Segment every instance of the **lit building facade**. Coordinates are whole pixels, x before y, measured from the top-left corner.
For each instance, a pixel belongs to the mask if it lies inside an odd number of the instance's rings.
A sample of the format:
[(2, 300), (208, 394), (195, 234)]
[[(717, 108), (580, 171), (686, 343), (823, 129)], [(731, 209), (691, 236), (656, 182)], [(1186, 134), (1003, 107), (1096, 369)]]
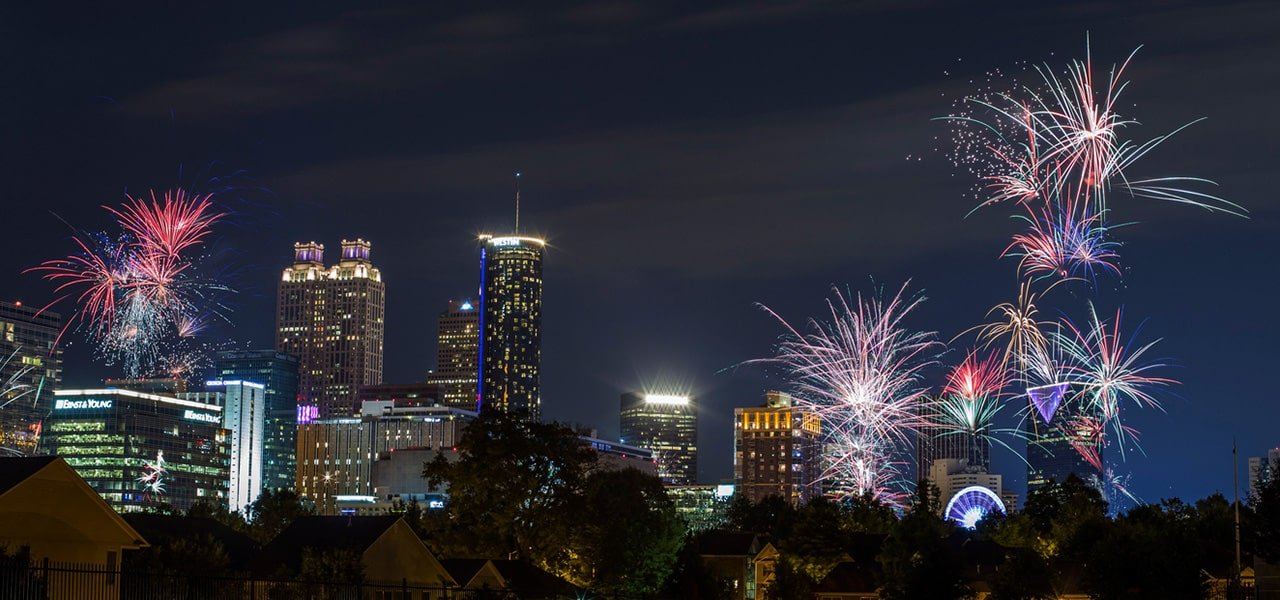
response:
[(284, 270), (278, 292), (276, 350), (299, 358), (299, 402), (315, 406), (323, 418), (353, 416), (358, 412), (357, 393), (360, 386), (380, 383), (382, 379), (385, 302), (385, 289), (379, 270), (370, 263), (370, 242), (343, 240), (340, 262), (327, 268), (323, 263), (323, 245), (313, 242), (295, 244), (294, 264)]
[(1280, 448), (1268, 449), (1267, 455), (1262, 457), (1249, 457), (1248, 462), (1248, 476), (1249, 498), (1257, 498), (1261, 488), (1271, 481), (1275, 477), (1280, 466)]
[(427, 381), (441, 387), (441, 402), (446, 406), (473, 411), (477, 411), (477, 385), (479, 362), (480, 311), (469, 301), (456, 301), (450, 300), (446, 311), (439, 315), (437, 333), (437, 354), (436, 369), (428, 375)]
[(1071, 474), (1088, 483), (1099, 472), (1076, 447), (1087, 448), (1097, 453), (1096, 459), (1100, 465), (1103, 459), (1103, 449), (1092, 445), (1088, 432), (1074, 429), (1071, 424), (1072, 416), (1078, 415), (1080, 409), (1067, 400), (1071, 394), (1068, 384), (1057, 384), (1029, 389), (1028, 394), (1030, 404), (1027, 422), (1027, 490), (1029, 494), (1051, 482), (1064, 482)]
[(262, 461), (262, 489), (292, 490), (295, 484), (296, 470), (296, 443), (299, 366), (298, 359), (290, 355), (267, 349), (263, 350), (238, 350), (218, 352), (212, 372), (208, 379), (252, 382), (264, 385), (264, 419)]
[(622, 442), (651, 450), (657, 462), (658, 475), (667, 485), (694, 485), (697, 481), (697, 405), (693, 398), (686, 396), (628, 393), (621, 395), (620, 410), (620, 433)]
[(615, 471), (627, 469), (634, 469), (649, 475), (658, 476), (658, 470), (655, 458), (650, 450), (626, 444), (604, 440), (596, 437), (592, 431), (592, 435), (579, 435), (579, 443), (595, 452), (597, 461), (595, 468), (605, 471)]
[(205, 402), (113, 388), (58, 390), (45, 428), (43, 448), (49, 453), (63, 457), (93, 489), (119, 512), (140, 511), (164, 503), (184, 512), (199, 500), (214, 504), (227, 504), (230, 467), (230, 432), (223, 428), (222, 406)]
[(820, 494), (821, 458), (821, 420), (817, 414), (792, 405), (790, 396), (781, 392), (769, 391), (763, 407), (735, 408), (734, 431), (734, 467), (736, 492), (752, 502), (758, 502), (771, 495), (779, 496), (795, 505), (802, 505)]
[(207, 392), (182, 394), (176, 397), (222, 405), (222, 427), (230, 432), (230, 453), (228, 495), (228, 509), (246, 514), (247, 507), (259, 497), (263, 487), (264, 440), (266, 431), (265, 388), (263, 384), (238, 380), (211, 380), (206, 382)]
[(673, 485), (665, 486), (667, 495), (672, 501), (677, 513), (683, 518), (687, 531), (694, 532), (720, 528), (728, 524), (728, 510), (736, 488), (731, 484), (720, 484), (716, 485)]
[(480, 329), (478, 384), (479, 410), (497, 409), (522, 412), (534, 421), (540, 417), (541, 320), (543, 283), (541, 271), (546, 242), (536, 238), (512, 236), (495, 237), (481, 236)]
[(368, 402), (392, 402), (397, 408), (441, 406), (441, 386), (432, 383), (384, 384), (361, 386), (356, 397), (362, 406)]
[(395, 408), (384, 403), (368, 403), (366, 414), (359, 418), (321, 419), (298, 423), (297, 446), (298, 469), (296, 488), (299, 494), (312, 500), (322, 514), (337, 514), (339, 497), (373, 496), (373, 464), (383, 452), (411, 448), (452, 449), (456, 444), (466, 423), (474, 419), (476, 413), (444, 407)]
[(0, 386), (4, 386), (0, 402), (4, 407), (0, 412), (0, 449), (29, 456), (36, 452), (44, 420), (54, 402), (54, 392), (60, 387), (62, 374), (61, 364), (62, 350), (54, 346), (63, 324), (60, 315), (16, 302), (0, 301)]

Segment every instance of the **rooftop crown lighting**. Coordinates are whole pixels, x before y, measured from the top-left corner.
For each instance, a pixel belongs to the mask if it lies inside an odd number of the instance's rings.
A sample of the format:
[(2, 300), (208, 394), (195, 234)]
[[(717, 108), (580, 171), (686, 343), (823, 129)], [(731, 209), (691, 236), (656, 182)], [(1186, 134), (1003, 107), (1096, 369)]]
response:
[(690, 398), (687, 396), (665, 395), (659, 394), (645, 394), (645, 403), (656, 404), (685, 405), (689, 404)]

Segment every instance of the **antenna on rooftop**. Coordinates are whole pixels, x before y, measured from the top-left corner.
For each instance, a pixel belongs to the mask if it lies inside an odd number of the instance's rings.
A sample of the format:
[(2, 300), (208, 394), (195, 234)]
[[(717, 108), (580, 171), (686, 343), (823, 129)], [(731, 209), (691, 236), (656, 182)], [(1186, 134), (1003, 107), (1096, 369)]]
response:
[(519, 218), (520, 196), (520, 180), (522, 175), (520, 171), (515, 171), (515, 182), (516, 186), (515, 195), (515, 222), (514, 233), (519, 234)]

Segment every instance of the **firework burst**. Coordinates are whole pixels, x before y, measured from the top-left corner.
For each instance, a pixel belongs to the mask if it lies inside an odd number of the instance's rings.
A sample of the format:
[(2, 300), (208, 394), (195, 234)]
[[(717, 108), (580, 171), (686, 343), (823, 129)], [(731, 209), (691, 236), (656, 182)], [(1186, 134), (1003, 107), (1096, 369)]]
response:
[(916, 332), (905, 327), (903, 320), (924, 298), (920, 296), (905, 298), (906, 284), (891, 298), (857, 296), (851, 299), (834, 289), (834, 298), (828, 300), (829, 320), (811, 319), (804, 333), (767, 309), (787, 330), (771, 361), (787, 370), (797, 403), (821, 417), (828, 460), (821, 479), (838, 494), (871, 495), (888, 502), (900, 502), (900, 453), (910, 445), (910, 438), (925, 422), (919, 409), (922, 396), (921, 369), (933, 361), (933, 352), (939, 344), (932, 332)]
[(70, 299), (76, 304), (59, 337), (72, 325), (87, 328), (96, 344), (98, 355), (109, 364), (122, 364), (127, 376), (136, 377), (158, 372), (170, 340), (194, 336), (205, 326), (209, 314), (222, 316), (217, 296), (231, 291), (227, 286), (200, 276), (200, 258), (195, 254), (224, 214), (215, 210), (209, 196), (190, 195), (178, 188), (158, 196), (152, 191), (149, 200), (129, 197), (120, 209), (105, 207), (114, 216), (123, 233), (115, 239), (105, 234), (79, 233), (72, 237), (79, 251), (65, 258), (51, 260), (29, 269), (58, 284), (55, 292), (61, 295), (48, 306)]
[(1083, 414), (1097, 417), (1114, 435), (1124, 457), (1127, 442), (1136, 443), (1136, 431), (1122, 422), (1122, 408), (1126, 403), (1139, 408), (1163, 409), (1151, 389), (1176, 384), (1175, 380), (1153, 375), (1149, 372), (1168, 366), (1160, 362), (1145, 362), (1145, 357), (1160, 340), (1139, 345), (1134, 338), (1124, 338), (1121, 332), (1121, 311), (1117, 310), (1114, 319), (1109, 322), (1100, 319), (1091, 303), (1089, 309), (1090, 320), (1083, 329), (1064, 319), (1062, 328), (1053, 336), (1065, 353), (1067, 364), (1063, 366), (1064, 372), (1073, 389), (1078, 390), (1075, 401), (1081, 405)]
[(1162, 200), (1242, 216), (1248, 213), (1240, 206), (1192, 187), (1214, 182), (1196, 177), (1131, 178), (1128, 171), (1142, 158), (1197, 120), (1144, 142), (1135, 142), (1125, 134), (1139, 122), (1119, 112), (1119, 99), (1128, 85), (1124, 73), (1137, 50), (1100, 77), (1087, 45), (1085, 59), (1070, 62), (1063, 71), (1045, 65), (1035, 67), (1036, 83), (1015, 85), (1009, 91), (990, 91), (964, 99), (956, 113), (942, 119), (953, 122), (956, 144), (951, 153), (956, 166), (966, 166), (978, 176), (978, 208), (1012, 202), (1023, 208), (1027, 231), (1015, 235), (1004, 255), (1018, 257), (1021, 271), (1032, 277), (1061, 281), (1090, 278), (1100, 272), (1120, 273), (1114, 262), (1117, 244), (1109, 239), (1112, 227), (1106, 223), (1108, 195), (1115, 188), (1130, 196)]

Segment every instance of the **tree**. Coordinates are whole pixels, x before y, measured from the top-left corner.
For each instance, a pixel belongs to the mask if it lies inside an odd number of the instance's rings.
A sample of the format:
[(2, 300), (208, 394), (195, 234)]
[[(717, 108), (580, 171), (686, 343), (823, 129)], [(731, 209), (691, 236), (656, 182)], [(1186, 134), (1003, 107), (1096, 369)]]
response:
[(307, 503), (294, 492), (287, 490), (266, 490), (248, 507), (248, 535), (261, 544), (267, 544), (299, 517), (314, 515), (314, 507)]
[(124, 565), (127, 570), (190, 576), (218, 576), (228, 574), (230, 562), (226, 549), (221, 541), (206, 533), (165, 539), (141, 550), (124, 554)]
[(1051, 482), (1029, 494), (1023, 511), (1037, 535), (1037, 549), (1048, 558), (1061, 556), (1068, 559), (1081, 560), (1087, 558), (1088, 550), (1097, 540), (1097, 534), (1102, 531), (1108, 521), (1107, 506), (1099, 491), (1074, 475), (1070, 475), (1063, 483)]
[(797, 575), (807, 578), (810, 584), (819, 581), (839, 563), (849, 558), (848, 548), (851, 543), (849, 532), (843, 529), (843, 513), (841, 505), (825, 497), (818, 497), (800, 509), (788, 536), (778, 541), (780, 553), (785, 557), (783, 562), (789, 562), (788, 568)]
[(797, 517), (797, 510), (790, 502), (778, 495), (770, 495), (755, 503), (750, 502), (745, 496), (735, 495), (728, 509), (728, 527), (741, 531), (767, 535), (776, 539), (788, 537)]
[(707, 569), (702, 557), (698, 553), (699, 537), (708, 533), (700, 532), (686, 537), (676, 559), (673, 571), (664, 587), (664, 597), (697, 600), (720, 600), (734, 597), (727, 581), (715, 578)]
[(356, 584), (363, 583), (365, 574), (361, 553), (349, 548), (303, 548), (299, 572), (299, 579), (305, 582), (316, 582), (346, 584)]
[(658, 477), (629, 468), (616, 471), (598, 471), (590, 475), (585, 486), (585, 500), (574, 544), (583, 579), (590, 582), (590, 587), (600, 594), (611, 597), (644, 597), (655, 593), (673, 572), (684, 535), (683, 523)]
[(240, 532), (247, 532), (248, 525), (243, 516), (237, 511), (230, 511), (226, 505), (219, 503), (212, 503), (202, 499), (193, 504), (187, 511), (186, 516), (196, 518), (209, 518)]
[(1112, 526), (1106, 528), (1096, 543), (1089, 549), (1090, 559), (1086, 564), (1085, 583), (1091, 597), (1100, 600), (1138, 600), (1148, 598), (1193, 600), (1204, 597), (1206, 590), (1202, 572), (1201, 555), (1192, 510), (1180, 501), (1170, 500), (1157, 505), (1147, 505), (1136, 507), (1117, 519)]
[(839, 502), (842, 510), (841, 528), (851, 533), (888, 534), (897, 520), (893, 508), (884, 503), (869, 492), (865, 495), (848, 497)]
[(485, 411), (465, 429), (457, 445), (458, 459), (450, 462), (441, 455), (425, 466), (424, 475), (431, 486), (448, 485), (450, 498), (443, 519), (432, 519), (433, 533), (450, 555), (495, 558), (520, 557), (558, 574), (569, 574), (572, 559), (571, 544), (574, 530), (580, 525), (584, 482), (595, 463), (595, 452), (581, 444), (575, 433), (565, 426), (528, 421), (522, 415), (501, 411)]
[(1254, 554), (1273, 564), (1280, 563), (1280, 462), (1272, 466), (1273, 475), (1268, 482), (1261, 482), (1250, 502), (1253, 514), (1252, 524), (1246, 531), (1245, 539)]
[(886, 600), (941, 600), (971, 598), (973, 594), (964, 581), (964, 562), (958, 550), (948, 539), (954, 531), (954, 524), (939, 517), (936, 507), (938, 500), (937, 488), (923, 480), (918, 486), (914, 504), (895, 525), (878, 558), (882, 569), (880, 597)]

